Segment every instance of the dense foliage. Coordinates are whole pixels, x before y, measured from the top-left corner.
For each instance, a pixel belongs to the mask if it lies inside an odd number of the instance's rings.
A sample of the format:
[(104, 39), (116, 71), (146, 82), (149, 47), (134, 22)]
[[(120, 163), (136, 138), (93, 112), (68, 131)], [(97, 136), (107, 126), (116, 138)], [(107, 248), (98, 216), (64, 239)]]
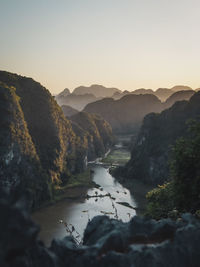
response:
[(147, 214), (157, 219), (164, 217), (176, 215), (180, 212), (184, 212), (188, 211), (193, 213), (197, 212), (200, 208), (200, 122), (194, 121), (190, 123), (189, 132), (189, 136), (186, 138), (179, 138), (176, 143), (173, 149), (172, 157), (170, 161), (171, 178), (171, 182), (165, 184), (151, 191), (147, 194), (147, 198), (149, 202), (147, 209)]

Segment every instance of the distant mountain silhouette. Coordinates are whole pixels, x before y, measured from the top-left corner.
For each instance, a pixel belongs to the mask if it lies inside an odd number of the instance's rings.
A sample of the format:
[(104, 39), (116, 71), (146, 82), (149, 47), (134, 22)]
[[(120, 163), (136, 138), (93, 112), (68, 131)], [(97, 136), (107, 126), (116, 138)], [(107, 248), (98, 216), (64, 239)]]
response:
[(62, 105), (61, 107), (65, 116), (68, 117), (69, 117), (78, 113), (79, 111), (75, 109), (70, 106), (66, 105)]
[(184, 100), (188, 100), (192, 97), (191, 96), (195, 94), (195, 91), (191, 90), (187, 90), (189, 91), (178, 91), (174, 93), (167, 99), (163, 105), (164, 107), (164, 109), (171, 107), (175, 102)]
[(183, 90), (189, 91), (187, 90), (192, 90), (192, 88), (188, 86), (181, 85), (177, 85), (171, 88), (171, 90), (175, 92), (180, 91), (185, 91)]
[(154, 94), (154, 91), (152, 89), (148, 89), (140, 88), (142, 89), (137, 89), (131, 92), (134, 94)]
[(89, 103), (93, 102), (99, 99), (92, 94), (75, 95), (77, 94), (62, 95), (64, 94), (62, 93), (56, 96), (55, 97), (55, 98), (57, 102), (60, 106), (64, 105), (71, 106), (71, 107), (80, 111)]
[(163, 102), (165, 102), (167, 98), (171, 96), (174, 92), (183, 91), (193, 90), (189, 87), (187, 86), (177, 85), (179, 86), (175, 86), (170, 89), (168, 88), (159, 88), (155, 91), (154, 91), (151, 89), (144, 89), (146, 88), (137, 89), (133, 91), (129, 91), (117, 92), (113, 94), (112, 98), (116, 99), (115, 100), (119, 99), (128, 94), (152, 94), (156, 96)]
[(122, 91), (116, 88), (107, 88), (101, 85), (94, 84), (89, 87), (83, 86), (78, 87), (74, 89), (73, 94), (80, 95), (88, 94), (92, 94), (98, 98), (109, 97), (111, 97), (114, 93), (119, 92), (121, 92)]
[[(173, 105), (176, 101), (187, 100), (196, 92), (192, 90), (186, 91), (175, 92), (169, 89), (161, 88), (154, 93), (158, 92), (160, 96), (166, 97), (171, 92), (171, 96), (163, 103), (153, 94), (134, 94), (135, 91), (132, 93), (127, 94), (121, 98), (116, 100), (112, 98), (105, 98), (95, 102), (88, 104), (84, 109), (85, 112), (95, 113), (100, 115), (111, 124), (114, 132), (130, 132), (138, 130), (145, 115), (151, 112), (160, 112), (165, 109)], [(146, 92), (144, 88), (140, 90), (137, 90), (137, 92)], [(152, 91), (151, 89), (146, 91)], [(118, 93), (114, 94), (117, 95)]]
[(126, 95), (135, 94), (135, 95), (146, 94), (154, 94), (154, 91), (151, 89), (146, 89), (140, 88), (142, 89), (137, 89), (133, 91), (128, 91), (126, 90), (122, 92), (115, 92), (112, 96), (113, 99), (117, 100), (121, 98)]
[(64, 97), (70, 95), (71, 94), (69, 89), (67, 88), (65, 88), (62, 92), (57, 95), (58, 98)]
[(158, 88), (154, 93), (162, 102), (166, 101), (166, 99), (174, 93), (174, 91), (170, 89), (166, 88)]
[(101, 85), (91, 85), (90, 87), (82, 86), (78, 87), (74, 89), (73, 93), (70, 93), (69, 89), (67, 89), (67, 88), (57, 95), (56, 94), (55, 98), (57, 102), (60, 106), (65, 105), (67, 105), (80, 111), (82, 111), (87, 104), (94, 102), (103, 98), (108, 98), (110, 97), (116, 100), (118, 100), (124, 96), (132, 94), (136, 95), (145, 94), (152, 94), (156, 96), (163, 102), (165, 102), (170, 96), (176, 92), (181, 91), (187, 91), (192, 90), (189, 86), (179, 85), (177, 85), (171, 88), (172, 89), (166, 88), (158, 88), (155, 92), (151, 89), (140, 88), (133, 91), (128, 91), (126, 90), (122, 91), (116, 88), (107, 88)]
[(160, 112), (162, 108), (161, 102), (156, 96), (152, 95), (145, 94), (147, 95), (138, 95), (130, 94), (125, 96), (118, 100), (115, 100), (111, 98), (106, 98), (89, 104), (85, 107), (84, 111), (91, 113), (95, 113), (101, 115), (105, 120), (109, 122), (112, 127), (114, 132), (132, 132), (138, 130), (145, 115), (151, 112)]

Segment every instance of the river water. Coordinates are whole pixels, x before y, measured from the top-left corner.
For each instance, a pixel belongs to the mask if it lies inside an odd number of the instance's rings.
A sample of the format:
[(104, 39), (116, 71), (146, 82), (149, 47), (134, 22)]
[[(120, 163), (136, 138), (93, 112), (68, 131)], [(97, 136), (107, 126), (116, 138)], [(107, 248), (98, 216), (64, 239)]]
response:
[[(108, 168), (99, 163), (97, 164), (94, 163), (89, 165), (93, 172), (93, 181), (100, 185), (100, 188), (94, 188), (90, 189), (84, 188), (76, 188), (70, 189), (70, 193), (71, 199), (65, 199), (53, 205), (41, 209), (33, 214), (33, 219), (41, 226), (40, 239), (43, 240), (48, 246), (53, 238), (62, 238), (67, 235), (66, 229), (63, 223), (60, 223), (61, 220), (69, 225), (72, 224), (80, 235), (79, 239), (83, 236), (84, 230), (89, 220), (98, 215), (106, 215), (112, 218), (117, 218), (125, 222), (129, 221), (131, 217), (136, 215), (136, 211), (132, 207), (137, 207), (137, 204), (129, 190), (125, 188), (119, 183), (115, 179), (109, 172)], [(111, 196), (95, 197), (88, 198), (85, 196), (107, 195), (109, 192)], [(116, 202), (127, 202), (131, 207), (128, 207)]]

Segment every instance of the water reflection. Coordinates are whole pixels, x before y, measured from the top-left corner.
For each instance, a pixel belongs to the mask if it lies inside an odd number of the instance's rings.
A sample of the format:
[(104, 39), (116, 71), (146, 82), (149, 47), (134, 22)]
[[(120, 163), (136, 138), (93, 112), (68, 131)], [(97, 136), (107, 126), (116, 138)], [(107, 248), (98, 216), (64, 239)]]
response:
[[(101, 186), (99, 189), (95, 188), (88, 190), (84, 188), (72, 188), (70, 194), (80, 197), (77, 199), (66, 199), (52, 206), (47, 207), (37, 212), (33, 215), (34, 220), (40, 224), (41, 228), (40, 238), (48, 245), (53, 238), (63, 238), (67, 234), (64, 225), (59, 223), (59, 219), (73, 225), (82, 237), (85, 228), (89, 220), (96, 216), (105, 214), (112, 218), (116, 218), (116, 213), (115, 208), (117, 211), (117, 218), (125, 222), (129, 221), (131, 217), (135, 215), (135, 210), (117, 203), (118, 202), (126, 202), (133, 207), (137, 206), (129, 191), (116, 181), (109, 173), (107, 168), (105, 168), (101, 165), (92, 164), (90, 168), (94, 171), (93, 178), (94, 181)], [(86, 195), (92, 196), (109, 194), (111, 196), (86, 198)]]

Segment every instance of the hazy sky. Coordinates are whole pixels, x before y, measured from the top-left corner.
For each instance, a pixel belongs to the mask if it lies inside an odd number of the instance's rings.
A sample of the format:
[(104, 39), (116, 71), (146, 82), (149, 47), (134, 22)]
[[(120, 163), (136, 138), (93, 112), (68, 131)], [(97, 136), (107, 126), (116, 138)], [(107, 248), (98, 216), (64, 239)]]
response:
[(146, 88), (171, 87), (177, 84), (184, 84), (195, 88), (200, 87), (200, 0), (0, 0), (0, 69), (17, 73), (25, 76), (29, 76), (40, 82), (55, 94), (67, 87), (71, 90), (80, 85), (90, 85), (95, 83), (124, 90), (133, 90), (142, 87)]

